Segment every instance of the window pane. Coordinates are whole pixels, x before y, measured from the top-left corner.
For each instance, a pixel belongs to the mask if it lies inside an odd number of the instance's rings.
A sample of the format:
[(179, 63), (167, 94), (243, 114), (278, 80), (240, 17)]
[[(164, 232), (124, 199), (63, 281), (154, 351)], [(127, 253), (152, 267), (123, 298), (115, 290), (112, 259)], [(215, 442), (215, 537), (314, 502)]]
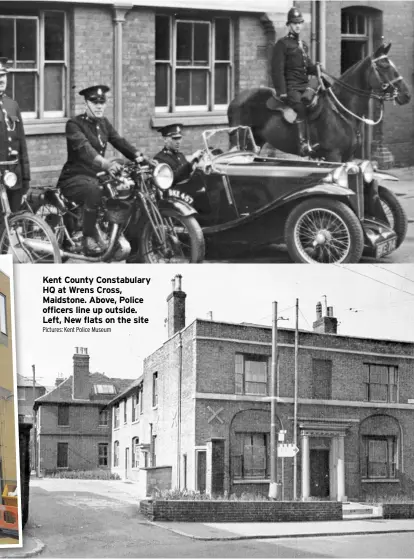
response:
[(36, 110), (35, 93), (36, 76), (31, 73), (25, 73), (21, 74), (17, 73), (13, 75), (14, 87), (13, 91), (15, 99), (18, 103), (22, 112), (33, 112)]
[(216, 61), (225, 60), (230, 60), (230, 21), (227, 19), (217, 19), (215, 23), (215, 57)]
[(388, 367), (384, 366), (376, 366), (374, 365), (370, 367), (370, 382), (372, 383), (387, 384), (388, 382)]
[(346, 34), (347, 32), (347, 15), (344, 13), (342, 13), (341, 16), (341, 32), (342, 34)]
[(176, 75), (176, 106), (190, 105), (190, 88), (191, 72), (188, 70), (177, 70)]
[(205, 66), (209, 64), (209, 32), (210, 28), (208, 24), (198, 23), (194, 25), (194, 65)]
[(182, 65), (190, 65), (192, 62), (192, 23), (186, 22), (178, 22), (177, 25), (177, 64)]
[(359, 15), (358, 17), (357, 32), (359, 34), (365, 34), (365, 18), (363, 15)]
[(44, 111), (63, 111), (63, 66), (56, 64), (47, 64), (44, 71), (45, 90)]
[(191, 71), (192, 78), (191, 97), (191, 105), (207, 105), (207, 71), (203, 70), (203, 71)]
[(14, 60), (14, 20), (11, 18), (0, 18), (0, 50), (1, 56), (7, 57), (10, 60)]
[(17, 50), (16, 55), (16, 60), (18, 68), (27, 68), (31, 67), (33, 68), (37, 66), (37, 27), (36, 20), (16, 19), (16, 46)]
[(156, 51), (155, 56), (156, 60), (171, 60), (170, 47), (170, 30), (169, 17), (163, 16), (156, 16), (156, 28), (155, 47)]
[(45, 60), (49, 61), (56, 60), (64, 60), (64, 12), (45, 12)]
[(373, 401), (380, 401), (387, 402), (387, 385), (374, 384), (370, 384), (370, 400)]

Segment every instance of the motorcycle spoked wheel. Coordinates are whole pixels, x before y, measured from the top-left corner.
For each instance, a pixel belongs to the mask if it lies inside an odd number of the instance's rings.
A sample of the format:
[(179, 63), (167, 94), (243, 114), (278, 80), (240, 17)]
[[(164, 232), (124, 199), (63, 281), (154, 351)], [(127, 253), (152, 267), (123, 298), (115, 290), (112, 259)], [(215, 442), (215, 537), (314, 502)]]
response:
[(9, 225), (11, 232), (11, 239), (10, 239), (5, 226), (0, 235), (0, 254), (12, 254), (14, 263), (50, 264), (50, 263), (62, 263), (61, 255), (58, 243), (54, 234), (50, 227), (39, 217), (33, 214), (27, 213), (23, 213), (11, 217), (9, 220)]
[(378, 189), (378, 193), (383, 210), (390, 226), (395, 232), (397, 235), (397, 248), (401, 245), (406, 236), (408, 228), (408, 221), (406, 213), (395, 194), (385, 187), (380, 185)]
[(140, 229), (139, 238), (139, 251), (142, 261), (146, 263), (196, 263), (200, 262), (204, 259), (205, 251), (205, 246), (204, 237), (201, 228), (196, 219), (192, 216), (184, 216), (172, 210), (160, 210), (161, 223), (156, 222), (156, 228), (162, 227), (165, 234), (166, 243), (161, 244), (154, 230), (153, 224), (146, 218)]
[(52, 204), (45, 203), (47, 204), (41, 204), (35, 213), (35, 215), (41, 218), (51, 228), (55, 235), (59, 246), (62, 246), (65, 235), (65, 228), (63, 216), (62, 212), (58, 208)]
[(285, 240), (289, 254), (293, 261), (299, 263), (358, 263), (362, 257), (364, 246), (364, 233), (360, 222), (351, 209), (342, 202), (319, 198), (305, 200), (293, 209), (286, 220), (285, 229)]

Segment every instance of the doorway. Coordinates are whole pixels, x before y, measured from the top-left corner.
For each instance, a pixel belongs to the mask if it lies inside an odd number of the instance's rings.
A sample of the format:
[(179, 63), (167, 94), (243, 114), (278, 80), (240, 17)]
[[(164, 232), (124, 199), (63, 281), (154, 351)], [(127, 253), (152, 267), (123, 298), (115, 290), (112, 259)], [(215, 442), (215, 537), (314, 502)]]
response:
[(196, 452), (197, 458), (197, 485), (196, 489), (202, 493), (206, 492), (206, 478), (207, 454), (205, 450), (201, 450)]
[(129, 447), (126, 447), (125, 450), (125, 479), (128, 479), (129, 475)]
[(329, 498), (330, 494), (329, 489), (330, 485), (329, 454), (329, 449), (310, 449), (310, 497), (317, 497), (322, 499)]

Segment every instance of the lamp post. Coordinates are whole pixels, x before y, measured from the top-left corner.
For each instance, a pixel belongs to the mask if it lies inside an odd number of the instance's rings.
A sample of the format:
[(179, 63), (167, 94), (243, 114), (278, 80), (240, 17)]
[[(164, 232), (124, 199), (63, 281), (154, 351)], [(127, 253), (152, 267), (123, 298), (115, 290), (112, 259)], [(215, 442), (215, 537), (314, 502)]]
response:
[(269, 498), (274, 499), (278, 499), (277, 467), (278, 453), (277, 428), (278, 424), (277, 409), (277, 366), (278, 358), (277, 335), (277, 302), (273, 302), (272, 323), (272, 349), (271, 372), (271, 418), (270, 441), (270, 473)]

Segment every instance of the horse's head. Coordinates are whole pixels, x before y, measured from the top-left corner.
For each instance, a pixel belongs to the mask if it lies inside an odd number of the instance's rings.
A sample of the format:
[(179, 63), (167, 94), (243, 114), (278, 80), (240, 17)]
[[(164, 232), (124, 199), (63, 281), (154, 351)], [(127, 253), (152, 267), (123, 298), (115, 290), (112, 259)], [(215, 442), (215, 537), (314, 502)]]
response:
[(391, 42), (388, 45), (382, 44), (370, 58), (370, 72), (369, 83), (372, 89), (386, 100), (394, 100), (400, 105), (406, 104), (410, 101), (411, 97), (408, 86), (394, 64), (389, 57), (388, 53), (391, 47)]

